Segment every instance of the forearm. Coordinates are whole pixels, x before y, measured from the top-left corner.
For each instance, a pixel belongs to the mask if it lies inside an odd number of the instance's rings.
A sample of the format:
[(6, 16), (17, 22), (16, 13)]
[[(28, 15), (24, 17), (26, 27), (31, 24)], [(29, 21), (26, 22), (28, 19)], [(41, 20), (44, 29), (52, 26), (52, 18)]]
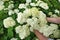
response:
[(48, 22), (56, 23), (59, 24), (60, 22), (60, 17), (54, 18), (50, 18), (48, 17), (46, 18)]

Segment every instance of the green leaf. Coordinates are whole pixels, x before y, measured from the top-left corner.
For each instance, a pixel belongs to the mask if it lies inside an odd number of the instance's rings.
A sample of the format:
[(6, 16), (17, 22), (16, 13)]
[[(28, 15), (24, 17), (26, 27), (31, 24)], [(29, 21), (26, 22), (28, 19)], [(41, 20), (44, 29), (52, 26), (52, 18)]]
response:
[(9, 4), (8, 0), (7, 2), (6, 0), (4, 4), (6, 8), (7, 8)]
[(18, 15), (14, 14), (10, 16), (15, 20), (16, 20), (17, 16)]
[(8, 17), (7, 11), (2, 10), (1, 12), (0, 10), (0, 20), (2, 20)]
[(32, 31), (29, 36), (24, 39), (27, 40), (31, 40), (35, 37), (36, 37)]
[(8, 28), (7, 32), (8, 31), (7, 35), (8, 37), (9, 38), (13, 37), (13, 28)]
[(3, 32), (3, 28), (0, 28), (0, 34), (1, 34), (5, 33)]

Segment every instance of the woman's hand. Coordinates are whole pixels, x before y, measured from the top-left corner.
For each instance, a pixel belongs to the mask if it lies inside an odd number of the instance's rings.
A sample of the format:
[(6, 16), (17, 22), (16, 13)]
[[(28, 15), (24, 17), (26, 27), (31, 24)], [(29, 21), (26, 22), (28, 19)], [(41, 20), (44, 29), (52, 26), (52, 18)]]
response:
[(52, 18), (47, 17), (46, 20), (49, 22), (55, 23), (59, 24), (60, 22), (60, 17)]
[(39, 40), (48, 40), (48, 38), (46, 37), (41, 33), (37, 30), (34, 30), (35, 35), (37, 36)]
[[(37, 36), (39, 40), (48, 40), (48, 38), (46, 37), (41, 33), (37, 30), (34, 30), (35, 35)], [(48, 17), (46, 18), (48, 22), (51, 22), (59, 24), (60, 22), (60, 17), (54, 18), (50, 18)]]

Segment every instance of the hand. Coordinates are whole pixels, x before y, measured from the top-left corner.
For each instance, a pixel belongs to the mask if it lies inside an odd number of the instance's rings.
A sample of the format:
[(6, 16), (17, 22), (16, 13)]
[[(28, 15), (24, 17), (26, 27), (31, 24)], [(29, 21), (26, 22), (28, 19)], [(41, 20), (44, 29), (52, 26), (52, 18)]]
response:
[[(48, 38), (46, 37), (41, 33), (37, 30), (34, 30), (35, 35), (37, 36), (39, 40), (48, 40)], [(60, 22), (60, 17), (54, 18), (50, 18), (48, 17), (46, 18), (48, 22), (51, 22), (59, 24)]]
[(37, 36), (39, 40), (48, 40), (48, 38), (46, 37), (41, 33), (37, 30), (34, 30), (35, 35)]
[(46, 18), (48, 22), (56, 23), (59, 24), (60, 22), (60, 17), (52, 18), (46, 17), (48, 18)]

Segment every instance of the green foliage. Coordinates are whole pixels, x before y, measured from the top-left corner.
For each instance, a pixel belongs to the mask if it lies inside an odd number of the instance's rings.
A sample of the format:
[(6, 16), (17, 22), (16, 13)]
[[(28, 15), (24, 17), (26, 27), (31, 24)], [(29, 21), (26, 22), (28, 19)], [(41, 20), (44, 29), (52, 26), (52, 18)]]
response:
[(1, 40), (7, 40), (7, 36), (3, 35), (0, 39)]
[(7, 33), (8, 38), (12, 38), (13, 36), (13, 28), (8, 28)]
[(0, 34), (1, 34), (5, 33), (3, 32), (3, 28), (0, 28)]
[(31, 32), (29, 36), (24, 39), (25, 40), (32, 40), (35, 36), (33, 32)]
[(3, 10), (1, 11), (0, 12), (0, 20), (2, 20), (8, 17), (7, 13), (8, 12)]
[(4, 4), (6, 8), (8, 7), (9, 3), (7, 0)]

